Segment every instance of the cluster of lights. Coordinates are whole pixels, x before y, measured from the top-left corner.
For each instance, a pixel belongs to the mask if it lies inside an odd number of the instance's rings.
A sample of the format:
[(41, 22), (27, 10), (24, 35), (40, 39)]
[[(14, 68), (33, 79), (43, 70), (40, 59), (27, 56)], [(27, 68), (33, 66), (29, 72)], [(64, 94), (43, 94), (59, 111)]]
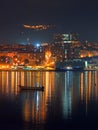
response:
[(24, 23), (23, 27), (25, 28), (37, 30), (46, 30), (53, 27), (53, 25), (32, 25), (34, 26), (26, 25)]

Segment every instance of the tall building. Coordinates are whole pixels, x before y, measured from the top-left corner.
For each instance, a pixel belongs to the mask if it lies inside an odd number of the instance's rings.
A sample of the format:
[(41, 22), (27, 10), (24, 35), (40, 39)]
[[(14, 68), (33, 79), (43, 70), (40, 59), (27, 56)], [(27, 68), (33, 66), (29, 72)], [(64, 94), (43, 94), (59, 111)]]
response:
[(53, 36), (53, 40), (52, 47), (51, 46), (52, 54), (55, 55), (53, 56), (57, 58), (57, 61), (63, 61), (67, 59), (69, 59), (78, 58), (79, 56), (79, 48), (81, 45), (81, 44), (78, 40), (78, 36), (77, 34), (73, 34), (69, 33), (70, 34), (56, 34)]

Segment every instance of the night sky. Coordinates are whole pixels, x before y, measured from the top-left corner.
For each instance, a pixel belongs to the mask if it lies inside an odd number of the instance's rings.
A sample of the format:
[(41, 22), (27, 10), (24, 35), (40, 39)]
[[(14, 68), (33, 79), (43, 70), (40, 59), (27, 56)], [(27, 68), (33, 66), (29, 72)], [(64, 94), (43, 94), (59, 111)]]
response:
[[(98, 42), (98, 1), (96, 0), (0, 0), (0, 43), (8, 42), (13, 43), (26, 43), (26, 39), (29, 38), (31, 42), (46, 42), (52, 39), (52, 35), (55, 33), (69, 33), (71, 32), (78, 33), (81, 40), (85, 41), (86, 40), (94, 42)], [(36, 24), (51, 24), (56, 25), (56, 27), (48, 30), (42, 31), (35, 31), (32, 29), (27, 29), (23, 28), (23, 24), (35, 25)]]

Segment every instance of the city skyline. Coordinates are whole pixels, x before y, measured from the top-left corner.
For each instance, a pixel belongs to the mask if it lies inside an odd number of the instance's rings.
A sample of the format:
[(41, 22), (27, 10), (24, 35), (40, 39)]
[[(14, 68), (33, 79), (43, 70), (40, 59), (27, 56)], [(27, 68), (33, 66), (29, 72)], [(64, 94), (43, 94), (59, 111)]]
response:
[[(85, 0), (87, 1), (82, 0), (82, 1), (77, 0), (71, 1), (73, 0), (59, 0), (47, 1), (43, 0), (39, 1), (40, 0), (27, 0), (29, 1), (25, 0), (18, 1), (20, 0), (15, 1), (11, 0), (8, 1), (2, 0), (0, 6), (0, 19), (1, 17), (0, 24), (0, 42), (17, 42), (21, 43), (25, 42), (28, 37), (34, 42), (48, 41), (54, 33), (65, 33), (74, 32), (79, 34), (81, 40), (88, 40), (94, 42), (98, 42), (98, 37), (97, 39), (98, 33), (97, 27), (98, 25), (98, 20), (97, 13), (96, 13), (98, 10), (97, 5), (98, 7), (98, 1), (96, 0), (91, 1)], [(45, 24), (52, 24), (56, 26), (55, 28), (43, 31), (36, 31), (28, 29), (28, 30), (23, 28), (23, 24), (33, 25), (38, 24), (36, 25)]]

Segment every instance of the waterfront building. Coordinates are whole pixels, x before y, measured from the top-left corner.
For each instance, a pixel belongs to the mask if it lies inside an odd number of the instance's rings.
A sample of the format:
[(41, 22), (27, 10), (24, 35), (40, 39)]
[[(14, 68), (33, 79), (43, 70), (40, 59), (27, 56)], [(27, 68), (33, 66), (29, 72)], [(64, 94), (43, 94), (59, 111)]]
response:
[(57, 58), (55, 59), (58, 61), (63, 61), (67, 59), (71, 59), (78, 58), (80, 57), (80, 53), (79, 53), (80, 51), (81, 43), (82, 42), (78, 41), (78, 37), (77, 34), (72, 34), (68, 33), (70, 34), (55, 34), (53, 37), (53, 41), (51, 47), (52, 55)]

